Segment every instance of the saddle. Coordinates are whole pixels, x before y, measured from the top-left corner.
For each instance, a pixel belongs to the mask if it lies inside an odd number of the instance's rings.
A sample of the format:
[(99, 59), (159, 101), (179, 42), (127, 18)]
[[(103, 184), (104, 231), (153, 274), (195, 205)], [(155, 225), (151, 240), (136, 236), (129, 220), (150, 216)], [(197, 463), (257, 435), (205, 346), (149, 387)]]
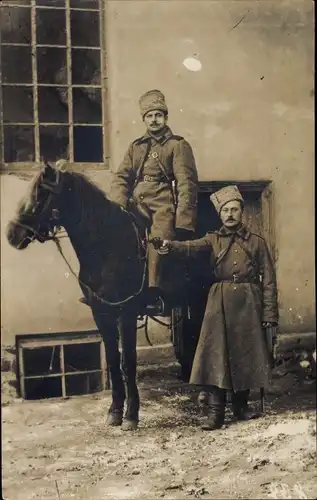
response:
[[(142, 311), (141, 315), (156, 316), (166, 316), (170, 314), (172, 309), (179, 305), (174, 294), (167, 294), (158, 288), (144, 286), (144, 311)], [(151, 225), (151, 219), (139, 211), (136, 204), (133, 199), (129, 201), (128, 210), (124, 210), (129, 216), (133, 225), (138, 238), (140, 257), (144, 259), (144, 263), (148, 268), (148, 245), (154, 242), (149, 238)], [(88, 300), (84, 297), (82, 297), (78, 300), (85, 305), (90, 305)], [(175, 268), (175, 261), (172, 266)], [(184, 287), (180, 288), (184, 291)]]

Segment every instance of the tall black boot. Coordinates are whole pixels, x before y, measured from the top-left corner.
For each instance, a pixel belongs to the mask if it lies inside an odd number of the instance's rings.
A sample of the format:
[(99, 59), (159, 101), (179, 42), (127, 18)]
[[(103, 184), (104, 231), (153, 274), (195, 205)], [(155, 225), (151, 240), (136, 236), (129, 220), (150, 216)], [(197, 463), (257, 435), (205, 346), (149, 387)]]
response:
[(203, 415), (206, 416), (208, 415), (208, 403), (209, 395), (208, 391), (204, 390), (203, 390), (199, 392), (197, 400), (198, 407), (199, 407)]
[(214, 430), (219, 429), (223, 426), (224, 422), (225, 414), (226, 394), (226, 390), (213, 386), (209, 395), (208, 400), (208, 414), (206, 422), (202, 425), (202, 429), (210, 431)]
[(147, 303), (145, 309), (145, 313), (150, 316), (163, 316), (165, 311), (165, 303), (163, 299), (163, 292), (160, 288), (156, 287), (149, 287), (148, 291), (147, 292)]
[(246, 390), (242, 391), (232, 392), (232, 408), (234, 416), (239, 420), (243, 421), (247, 421), (252, 419), (259, 418), (261, 414), (250, 409), (248, 403), (249, 398), (250, 390)]

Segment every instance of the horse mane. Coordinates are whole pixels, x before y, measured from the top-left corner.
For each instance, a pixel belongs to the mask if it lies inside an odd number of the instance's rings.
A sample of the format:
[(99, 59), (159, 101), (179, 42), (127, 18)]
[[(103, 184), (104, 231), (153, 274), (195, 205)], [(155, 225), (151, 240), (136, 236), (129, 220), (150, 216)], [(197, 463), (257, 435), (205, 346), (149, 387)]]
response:
[[(75, 186), (77, 190), (82, 191), (83, 189), (87, 189), (87, 194), (93, 196), (103, 196), (101, 197), (107, 200), (110, 201), (107, 196), (105, 192), (100, 188), (92, 181), (91, 181), (83, 174), (82, 174), (75, 172), (65, 172), (62, 174), (66, 176), (66, 177), (74, 179), (74, 186)], [(86, 186), (88, 187), (83, 187)]]
[(36, 173), (38, 174), (34, 175), (29, 184), (28, 183), (27, 191), (19, 202), (16, 211), (17, 214), (22, 214), (28, 211), (29, 208), (31, 208), (35, 201), (36, 194), (36, 190), (40, 180), (41, 173)]
[(106, 193), (92, 181), (91, 181), (83, 174), (75, 172), (64, 172), (63, 174), (66, 185), (71, 187), (73, 194), (80, 202), (82, 206), (81, 213), (81, 222), (91, 222), (96, 231), (105, 229), (109, 224), (113, 225), (115, 221), (119, 218), (122, 224), (122, 219), (126, 217), (126, 215), (118, 204), (109, 199)]
[(74, 188), (78, 191), (78, 194), (84, 194), (83, 192), (85, 191), (85, 196), (87, 196), (87, 201), (89, 201), (89, 198), (96, 200), (96, 198), (102, 198), (110, 203), (114, 203), (109, 200), (109, 199), (104, 191), (100, 188), (92, 181), (89, 180), (84, 174), (73, 172), (64, 172), (63, 174), (67, 179), (73, 178), (73, 184)]
[(82, 174), (77, 173), (63, 172), (65, 187), (62, 192), (64, 208), (67, 213), (67, 218), (72, 219), (71, 210), (66, 206), (69, 202), (76, 206), (71, 224), (67, 224), (67, 231), (76, 252), (84, 273), (81, 277), (85, 283), (90, 283), (93, 289), (110, 300), (120, 300), (136, 292), (140, 286), (144, 266), (135, 227), (129, 214), (122, 209), (120, 205), (110, 200), (104, 191)]
[[(67, 185), (71, 184), (71, 188), (75, 194), (85, 199), (85, 202), (94, 207), (98, 205), (104, 209), (106, 205), (119, 208), (117, 204), (109, 199), (104, 191), (91, 181), (84, 175), (80, 173), (66, 171), (62, 173)], [(29, 206), (32, 206), (36, 194), (36, 190), (41, 180), (42, 172), (38, 172), (32, 179), (24, 196), (19, 203), (17, 211), (19, 213), (27, 211)]]

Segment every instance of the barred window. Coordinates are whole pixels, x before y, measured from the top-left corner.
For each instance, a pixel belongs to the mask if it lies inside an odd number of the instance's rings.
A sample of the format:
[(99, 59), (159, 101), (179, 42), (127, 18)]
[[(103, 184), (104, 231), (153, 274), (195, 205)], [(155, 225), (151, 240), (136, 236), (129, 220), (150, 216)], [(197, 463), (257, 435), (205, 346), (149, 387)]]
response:
[(53, 161), (60, 158), (66, 158), (72, 163), (85, 163), (104, 164), (107, 158), (106, 121), (105, 112), (106, 106), (105, 49), (103, 39), (104, 15), (101, 0), (1, 0), (1, 107), (2, 111), (0, 144), (2, 145), (1, 158), (3, 164), (22, 163), (38, 163), (44, 158)]

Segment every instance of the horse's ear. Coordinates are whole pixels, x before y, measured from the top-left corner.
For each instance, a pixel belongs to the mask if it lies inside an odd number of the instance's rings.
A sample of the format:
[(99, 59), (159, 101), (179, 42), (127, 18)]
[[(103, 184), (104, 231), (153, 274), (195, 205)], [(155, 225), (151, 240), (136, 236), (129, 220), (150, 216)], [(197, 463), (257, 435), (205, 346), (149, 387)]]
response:
[(61, 159), (57, 161), (55, 165), (56, 169), (62, 172), (65, 172), (67, 169), (68, 163), (67, 165), (67, 160), (63, 159)]
[(53, 182), (55, 181), (56, 177), (56, 170), (52, 167), (48, 161), (44, 160), (43, 178), (44, 178)]

